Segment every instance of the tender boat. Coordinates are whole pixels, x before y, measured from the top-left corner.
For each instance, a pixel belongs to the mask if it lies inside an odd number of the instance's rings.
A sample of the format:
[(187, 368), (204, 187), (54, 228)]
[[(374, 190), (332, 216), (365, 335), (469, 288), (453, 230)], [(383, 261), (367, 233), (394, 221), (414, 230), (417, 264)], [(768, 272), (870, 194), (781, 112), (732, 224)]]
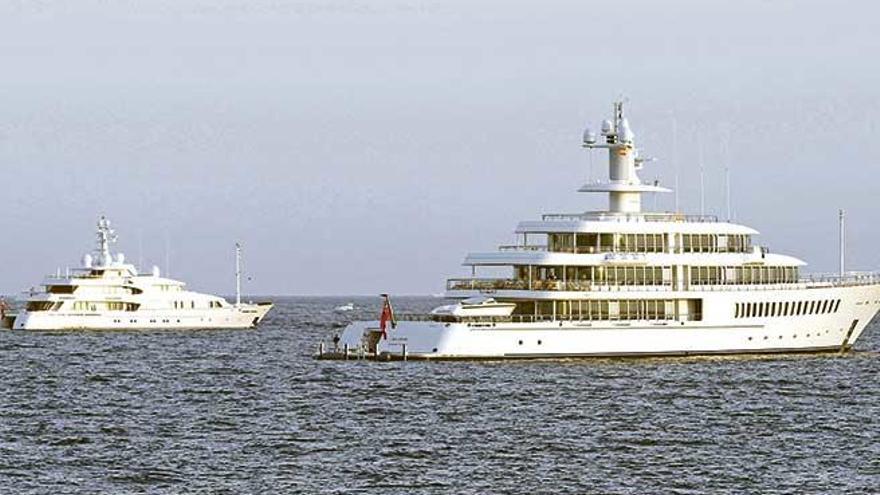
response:
[(464, 299), (455, 305), (446, 305), (438, 307), (432, 310), (430, 314), (437, 315), (444, 315), (464, 317), (472, 316), (503, 317), (510, 316), (516, 307), (515, 303), (500, 303), (492, 298), (481, 296)]

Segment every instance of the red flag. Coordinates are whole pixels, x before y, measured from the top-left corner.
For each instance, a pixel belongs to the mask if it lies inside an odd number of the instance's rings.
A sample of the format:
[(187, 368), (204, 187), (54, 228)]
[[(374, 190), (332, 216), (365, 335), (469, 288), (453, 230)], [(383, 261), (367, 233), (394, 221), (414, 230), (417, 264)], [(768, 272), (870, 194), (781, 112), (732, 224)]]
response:
[(390, 300), (387, 294), (381, 294), (384, 299), (380, 320), (380, 327), (383, 339), (387, 339), (387, 330), (386, 332), (387, 324), (390, 322), (392, 329), (396, 327), (396, 321), (394, 315), (393, 308), (390, 302)]

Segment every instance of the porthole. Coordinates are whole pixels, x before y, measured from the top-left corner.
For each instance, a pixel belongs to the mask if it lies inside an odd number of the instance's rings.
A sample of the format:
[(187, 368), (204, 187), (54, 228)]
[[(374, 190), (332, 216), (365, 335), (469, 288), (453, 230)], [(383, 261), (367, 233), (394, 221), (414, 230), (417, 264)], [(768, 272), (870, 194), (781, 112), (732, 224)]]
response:
[(748, 340), (751, 341), (753, 340), (753, 337), (750, 336), (749, 338), (748, 336)]
[(521, 341), (520, 339), (518, 342), (519, 345), (522, 345), (523, 343), (522, 339)]
[(763, 338), (764, 340), (768, 340), (768, 336), (764, 336)]
[(537, 342), (538, 345), (541, 345), (542, 343), (541, 339), (540, 341), (539, 339)]
[(436, 353), (437, 352), (437, 348), (433, 348), (432, 351), (432, 352)]
[(780, 335), (778, 337), (780, 340), (784, 338), (782, 337), (784, 336)]

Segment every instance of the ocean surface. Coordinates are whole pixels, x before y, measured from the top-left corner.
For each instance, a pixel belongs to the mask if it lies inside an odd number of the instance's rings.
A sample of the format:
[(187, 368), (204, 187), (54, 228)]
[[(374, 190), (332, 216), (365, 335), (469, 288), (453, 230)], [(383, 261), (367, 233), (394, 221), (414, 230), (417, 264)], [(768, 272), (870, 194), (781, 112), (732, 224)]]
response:
[[(360, 362), (316, 361), (312, 357), (320, 340), (329, 338), (352, 319), (376, 318), (380, 308), (379, 298), (277, 298), (277, 306), (257, 330), (33, 333), (0, 331), (0, 494), (81, 494), (445, 493), (460, 494), (517, 493), (738, 493), (880, 493), (880, 329), (874, 324), (857, 344), (858, 351), (842, 358), (830, 355), (759, 358), (618, 359), (497, 362)], [(430, 298), (396, 298), (398, 312), (428, 310), (440, 301)], [(357, 310), (339, 314), (334, 307), (352, 301)]]

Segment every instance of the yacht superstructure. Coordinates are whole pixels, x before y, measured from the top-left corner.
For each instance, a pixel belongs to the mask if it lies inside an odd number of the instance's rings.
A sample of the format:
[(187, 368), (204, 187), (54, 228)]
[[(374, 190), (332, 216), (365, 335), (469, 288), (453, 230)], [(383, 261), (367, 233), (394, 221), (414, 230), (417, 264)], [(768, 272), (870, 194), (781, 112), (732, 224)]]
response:
[(240, 250), (236, 245), (236, 266), (237, 292), (236, 303), (232, 304), (220, 297), (186, 290), (184, 282), (161, 276), (157, 266), (148, 274), (140, 274), (134, 265), (127, 263), (123, 253), (110, 253), (110, 245), (116, 241), (116, 235), (108, 219), (101, 217), (97, 225), (97, 248), (93, 254), (84, 254), (81, 267), (45, 277), (41, 284), (41, 290), (31, 291), (24, 307), (13, 320), (12, 328), (18, 330), (113, 329), (173, 329), (246, 328), (256, 326), (272, 307), (271, 303), (240, 303), (240, 273), (239, 264)]
[[(670, 191), (656, 184), (643, 184), (637, 175), (646, 161), (640, 158), (621, 102), (614, 105), (613, 119), (602, 122), (601, 137), (588, 130), (582, 139), (584, 148), (608, 150), (610, 179), (586, 184), (578, 191), (609, 194), (608, 211), (565, 214), (546, 214), (538, 221), (524, 221), (517, 226), (518, 243), (492, 252), (469, 254), (464, 261), (475, 276), (447, 280), (446, 297), (464, 301), (428, 315), (399, 315), (397, 325), (383, 338), (377, 321), (353, 322), (340, 337), (345, 348), (390, 357), (406, 354), (410, 358), (502, 358), (566, 356), (687, 355), (693, 354), (798, 352), (844, 350), (852, 346), (880, 308), (880, 276), (858, 273), (805, 277), (799, 273), (805, 263), (795, 257), (774, 253), (753, 243), (754, 229), (710, 216), (642, 212), (642, 194)], [(510, 269), (509, 278), (478, 278), (475, 273), (485, 267)], [(476, 297), (492, 297), (485, 310), (470, 302)]]

